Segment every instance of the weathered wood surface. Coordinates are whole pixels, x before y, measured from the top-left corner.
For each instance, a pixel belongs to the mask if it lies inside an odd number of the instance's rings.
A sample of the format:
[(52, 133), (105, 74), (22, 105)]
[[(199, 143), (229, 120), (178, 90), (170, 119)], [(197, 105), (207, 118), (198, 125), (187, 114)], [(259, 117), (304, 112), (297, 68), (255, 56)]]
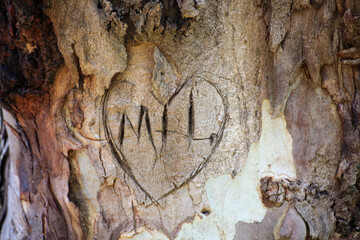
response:
[(358, 179), (359, 161), (360, 10), (360, 1), (300, 0), (236, 0), (226, 1), (204, 0), (181, 0), (139, 1), (135, 0), (25, 1), (1, 0), (0, 8), (0, 95), (11, 145), (8, 171), (1, 169), (2, 177), (6, 173), (5, 215), (1, 219), (1, 239), (251, 239), (255, 237), (266, 239), (357, 239), (360, 232)]

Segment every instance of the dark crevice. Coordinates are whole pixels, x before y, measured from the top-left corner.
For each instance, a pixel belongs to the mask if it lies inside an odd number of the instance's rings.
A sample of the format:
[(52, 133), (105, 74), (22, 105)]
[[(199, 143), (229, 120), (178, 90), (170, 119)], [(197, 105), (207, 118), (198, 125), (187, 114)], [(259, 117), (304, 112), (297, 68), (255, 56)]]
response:
[(145, 119), (146, 126), (148, 135), (149, 135), (149, 139), (151, 143), (155, 153), (157, 156), (157, 152), (153, 138), (151, 127), (151, 124), (149, 115), (148, 110), (146, 110)]
[(101, 3), (101, 0), (98, 0), (97, 7), (99, 9), (103, 9), (103, 7)]
[(37, 131), (34, 131), (35, 135), (35, 139), (37, 147), (38, 152), (41, 156), (41, 152), (40, 143)]
[(0, 233), (3, 226), (7, 212), (7, 195), (8, 185), (9, 163), (9, 148), (8, 137), (3, 120), (3, 116), (2, 109), (0, 109), (0, 124), (1, 128), (0, 135), (1, 133), (0, 140), (1, 141), (0, 148), (0, 153), (1, 151), (0, 158)]
[(162, 118), (162, 148), (160, 149), (163, 149), (166, 145), (167, 137), (168, 125), (167, 104), (165, 104)]
[(286, 32), (283, 38), (280, 43), (281, 44), (279, 44), (282, 49), (286, 49), (285, 48), (286, 41), (289, 35), (289, 34), (290, 33)]
[(210, 138), (210, 145), (212, 145), (216, 139), (216, 135), (217, 134), (213, 133), (211, 134), (209, 140)]
[(210, 209), (205, 208), (204, 207), (201, 211), (202, 214), (206, 216), (210, 215), (211, 211)]
[(137, 136), (138, 134), (138, 141), (140, 140), (141, 132), (141, 128), (144, 115), (145, 111), (145, 107), (143, 106), (141, 106), (140, 111), (138, 123)]
[(122, 147), (124, 138), (125, 130), (125, 113), (123, 113), (121, 118), (119, 130), (118, 138), (120, 145), (120, 147)]
[(75, 44), (72, 44), (73, 56), (77, 70), (79, 78), (79, 89), (82, 90), (83, 90), (84, 79), (84, 75), (81, 68), (80, 64), (80, 60), (77, 54), (76, 53), (75, 48)]
[(193, 88), (190, 92), (189, 99), (188, 120), (188, 131), (189, 147), (190, 147), (194, 134), (195, 125), (194, 110), (193, 92)]

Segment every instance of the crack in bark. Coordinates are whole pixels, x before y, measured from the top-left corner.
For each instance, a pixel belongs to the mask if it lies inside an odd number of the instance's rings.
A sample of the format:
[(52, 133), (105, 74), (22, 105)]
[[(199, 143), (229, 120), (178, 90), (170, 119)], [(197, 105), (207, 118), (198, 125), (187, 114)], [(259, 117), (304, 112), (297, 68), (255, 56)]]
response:
[(188, 138), (189, 144), (188, 148), (190, 149), (191, 144), (191, 140), (193, 139), (195, 127), (195, 121), (194, 110), (195, 112), (194, 106), (193, 93), (193, 89), (191, 89), (189, 96), (189, 101), (188, 118)]
[(101, 155), (102, 153), (102, 149), (100, 146), (99, 151), (99, 159), (101, 163), (104, 173), (105, 178), (107, 175), (103, 160)]
[[(150, 119), (149, 116), (148, 110), (146, 109), (145, 119), (146, 125), (147, 130), (149, 138), (150, 141), (156, 156), (157, 156), (157, 152), (153, 138), (152, 134), (151, 125)], [(155, 162), (156, 164), (156, 159)]]
[(75, 48), (75, 44), (72, 44), (73, 56), (77, 70), (79, 79), (79, 88), (82, 92), (83, 91), (84, 79), (84, 75), (81, 68), (80, 64), (80, 60), (77, 54), (76, 53)]
[(167, 139), (168, 127), (168, 117), (167, 108), (167, 104), (165, 104), (164, 107), (162, 119), (162, 133), (161, 131), (162, 137), (162, 146), (160, 151), (161, 153), (166, 146)]

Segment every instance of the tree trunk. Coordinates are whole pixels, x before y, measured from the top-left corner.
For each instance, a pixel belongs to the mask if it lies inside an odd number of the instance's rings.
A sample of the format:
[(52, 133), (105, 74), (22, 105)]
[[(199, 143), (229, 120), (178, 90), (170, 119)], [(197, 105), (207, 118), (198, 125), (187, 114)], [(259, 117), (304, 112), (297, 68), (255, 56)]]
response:
[[(204, 0), (120, 0), (38, 1), (0, 0), (0, 94), (10, 146), (9, 161), (1, 160), (1, 239), (358, 239), (360, 232), (360, 174), (359, 131), (360, 115), (360, 2), (355, 0), (232, 0), (226, 1)], [(5, 155), (7, 144), (1, 143)], [(4, 142), (8, 136), (1, 130)]]

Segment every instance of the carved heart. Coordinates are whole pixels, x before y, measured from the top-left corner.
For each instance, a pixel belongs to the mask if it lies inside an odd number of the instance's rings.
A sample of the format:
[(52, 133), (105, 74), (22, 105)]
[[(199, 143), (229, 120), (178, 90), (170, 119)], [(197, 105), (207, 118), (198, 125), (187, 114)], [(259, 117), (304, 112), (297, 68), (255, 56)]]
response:
[(134, 84), (127, 81), (122, 81), (115, 83), (105, 92), (103, 104), (103, 119), (106, 137), (120, 166), (142, 191), (148, 197), (153, 201), (159, 200), (187, 183), (197, 176), (208, 163), (219, 145), (228, 117), (228, 110), (225, 98), (209, 80), (188, 80), (175, 90), (164, 105), (154, 97), (147, 96), (147, 106), (138, 103), (139, 96), (135, 95)]

